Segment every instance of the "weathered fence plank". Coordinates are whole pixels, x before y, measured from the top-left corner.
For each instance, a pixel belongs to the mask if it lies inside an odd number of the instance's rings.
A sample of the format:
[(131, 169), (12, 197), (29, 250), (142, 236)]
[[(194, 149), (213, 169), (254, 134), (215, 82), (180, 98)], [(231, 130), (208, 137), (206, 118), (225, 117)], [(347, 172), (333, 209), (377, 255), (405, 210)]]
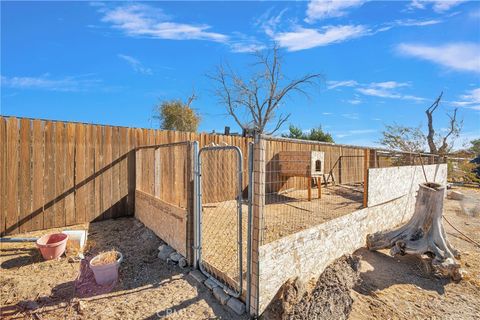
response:
[(82, 124), (76, 124), (75, 143), (75, 198), (76, 202), (75, 213), (76, 223), (81, 223), (86, 222), (87, 218), (86, 214), (87, 206), (87, 194), (85, 184), (86, 173), (85, 166), (85, 126)]
[(0, 233), (4, 234), (5, 228), (5, 221), (7, 213), (6, 206), (6, 196), (7, 190), (6, 192), (7, 187), (6, 182), (7, 169), (6, 162), (6, 147), (7, 143), (6, 134), (6, 121), (4, 118), (0, 118)]
[(66, 137), (65, 146), (65, 189), (67, 193), (65, 199), (65, 225), (71, 225), (75, 224), (76, 219), (75, 218), (75, 125), (72, 123), (67, 123), (66, 128), (65, 139)]
[(93, 221), (95, 218), (95, 183), (94, 179), (95, 169), (95, 140), (96, 131), (93, 126), (86, 126), (85, 151), (85, 173), (87, 181), (86, 187), (87, 199), (86, 212), (86, 216), (87, 222)]
[(44, 168), (45, 151), (44, 146), (44, 130), (42, 120), (33, 120), (32, 159), (32, 200), (33, 204), (32, 223), (32, 230), (40, 230), (44, 228), (44, 185), (45, 181)]
[(121, 214), (119, 210), (120, 191), (119, 180), (120, 176), (119, 165), (119, 142), (120, 144), (119, 135), (119, 130), (115, 126), (112, 130), (112, 163), (111, 173), (112, 177), (112, 217), (115, 218), (120, 216)]
[(31, 194), (32, 190), (31, 181), (31, 151), (32, 139), (31, 141), (32, 134), (31, 121), (28, 119), (20, 119), (20, 139), (21, 143), (19, 145), (19, 183), (18, 187), (19, 193), (19, 231), (23, 232), (31, 230), (32, 226), (32, 220), (30, 216), (32, 207)]
[(95, 162), (94, 167), (95, 177), (94, 181), (95, 195), (95, 205), (93, 219), (94, 220), (98, 219), (99, 220), (103, 218), (103, 213), (104, 209), (103, 202), (103, 196), (102, 175), (101, 171), (103, 167), (103, 135), (104, 131), (102, 126), (95, 126), (94, 128), (96, 133), (95, 136)]
[(54, 134), (55, 124), (54, 122), (45, 122), (45, 134), (44, 151), (45, 155), (44, 174), (44, 228), (50, 228), (54, 227), (55, 215), (55, 184), (56, 181), (55, 176), (55, 138)]
[(66, 160), (65, 151), (65, 124), (61, 122), (56, 122), (55, 125), (55, 193), (55, 207), (54, 226), (57, 227), (65, 226), (65, 198), (63, 194), (65, 191), (65, 171), (66, 165), (65, 158)]
[(111, 166), (112, 160), (112, 127), (104, 127), (104, 141), (103, 145), (104, 151), (103, 163), (105, 171), (102, 174), (103, 179), (102, 181), (103, 197), (103, 201), (104, 211), (103, 218), (106, 219), (112, 218), (112, 170)]
[(6, 175), (7, 178), (6, 201), (7, 214), (6, 219), (6, 231), (12, 233), (18, 233), (18, 164), (18, 155), (19, 135), (18, 120), (15, 118), (8, 118), (6, 125), (7, 142), (6, 147), (6, 168), (7, 166)]

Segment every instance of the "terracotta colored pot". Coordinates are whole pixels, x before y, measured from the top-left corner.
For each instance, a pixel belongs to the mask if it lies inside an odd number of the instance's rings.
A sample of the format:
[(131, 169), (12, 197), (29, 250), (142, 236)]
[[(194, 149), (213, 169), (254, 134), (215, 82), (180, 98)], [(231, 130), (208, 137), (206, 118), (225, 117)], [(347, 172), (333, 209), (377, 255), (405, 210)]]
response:
[(48, 234), (43, 236), (36, 241), (37, 246), (39, 249), (42, 255), (45, 260), (50, 260), (59, 258), (65, 251), (66, 245), (68, 239), (68, 235), (61, 233), (57, 233), (55, 234)]
[(95, 280), (97, 284), (102, 285), (110, 284), (118, 279), (118, 269), (120, 264), (123, 260), (123, 255), (117, 251), (118, 260), (109, 264), (99, 265), (94, 265), (96, 261), (101, 258), (102, 254), (95, 256), (89, 263), (90, 267), (94, 274)]

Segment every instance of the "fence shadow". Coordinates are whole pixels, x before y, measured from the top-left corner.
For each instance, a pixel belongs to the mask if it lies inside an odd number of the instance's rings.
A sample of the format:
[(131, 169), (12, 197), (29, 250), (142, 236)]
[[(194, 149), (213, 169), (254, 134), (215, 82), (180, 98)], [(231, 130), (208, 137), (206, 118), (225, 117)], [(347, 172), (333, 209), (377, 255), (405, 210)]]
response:
[[(31, 212), (11, 226), (6, 226), (5, 230), (2, 235), (8, 235), (16, 229), (22, 226), (52, 207), (57, 203), (67, 198), (68, 196), (73, 194), (79, 189), (90, 183), (124, 160), (127, 160), (127, 168), (135, 167), (135, 148), (129, 151), (94, 173), (83, 180), (78, 182), (74, 181), (74, 186), (60, 194), (55, 196), (55, 198), (45, 203), (40, 207)], [(109, 212), (114, 211), (120, 211), (119, 207), (123, 207), (126, 202), (126, 196), (125, 198), (120, 199), (108, 208), (104, 208), (104, 211), (97, 215), (94, 221), (102, 220), (104, 215), (109, 215)], [(135, 179), (127, 178), (128, 184), (128, 190), (135, 190)], [(49, 226), (49, 228), (67, 226), (65, 225), (55, 225), (53, 226)], [(75, 221), (75, 224), (86, 222), (89, 221)], [(31, 232), (35, 230), (27, 230)]]

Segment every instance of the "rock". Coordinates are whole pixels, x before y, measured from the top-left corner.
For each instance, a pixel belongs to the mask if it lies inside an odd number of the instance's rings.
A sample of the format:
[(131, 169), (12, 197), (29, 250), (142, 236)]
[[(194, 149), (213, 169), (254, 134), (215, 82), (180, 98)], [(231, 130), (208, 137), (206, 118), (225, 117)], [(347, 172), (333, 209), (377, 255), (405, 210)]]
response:
[(213, 294), (218, 301), (223, 305), (227, 304), (228, 300), (231, 298), (220, 286), (213, 288)]
[(183, 258), (182, 255), (181, 255), (177, 252), (172, 252), (169, 257), (170, 260), (177, 263), (179, 262), (179, 260)]
[(207, 277), (199, 270), (194, 270), (190, 272), (189, 275), (193, 277), (197, 282), (201, 283), (205, 282), (206, 279), (207, 281)]
[(161, 245), (159, 248), (158, 258), (162, 259), (162, 260), (166, 261), (175, 250), (171, 247), (167, 245)]
[(178, 261), (178, 265), (182, 268), (184, 268), (188, 266), (188, 264), (187, 260), (183, 257)]
[(464, 194), (459, 191), (450, 191), (448, 194), (448, 198), (454, 200), (462, 200), (464, 198)]
[(228, 300), (227, 305), (229, 307), (238, 315), (243, 315), (241, 314), (245, 313), (246, 307), (245, 309), (245, 304), (238, 299), (233, 297)]
[(218, 287), (218, 285), (212, 278), (208, 278), (204, 283), (209, 289), (213, 290), (213, 288)]

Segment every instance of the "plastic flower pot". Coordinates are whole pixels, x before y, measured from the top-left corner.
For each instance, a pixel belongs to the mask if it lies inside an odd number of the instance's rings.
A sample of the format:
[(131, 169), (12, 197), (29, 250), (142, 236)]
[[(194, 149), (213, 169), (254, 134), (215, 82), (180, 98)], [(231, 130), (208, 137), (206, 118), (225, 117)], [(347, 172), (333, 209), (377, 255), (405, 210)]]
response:
[(113, 262), (105, 264), (97, 264), (102, 258), (103, 253), (96, 256), (91, 260), (89, 264), (92, 271), (93, 271), (96, 283), (100, 285), (106, 285), (112, 283), (118, 279), (118, 269), (120, 264), (123, 260), (123, 255), (117, 251), (117, 260)]
[(37, 246), (39, 249), (42, 255), (45, 260), (50, 260), (59, 258), (65, 251), (66, 245), (68, 239), (68, 235), (61, 233), (56, 233), (54, 234), (48, 234), (43, 236), (36, 241)]

